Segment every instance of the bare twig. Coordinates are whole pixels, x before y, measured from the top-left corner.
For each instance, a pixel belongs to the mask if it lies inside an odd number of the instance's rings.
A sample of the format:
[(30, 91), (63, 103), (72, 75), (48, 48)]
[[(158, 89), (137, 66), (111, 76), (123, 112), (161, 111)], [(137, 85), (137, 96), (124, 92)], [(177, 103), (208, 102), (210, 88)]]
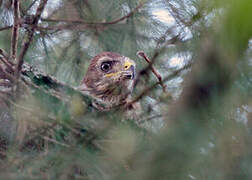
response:
[(24, 11), (25, 15), (31, 8), (38, 0), (34, 0)]
[[(0, 47), (0, 55), (2, 55), (7, 61), (9, 58), (9, 57), (7, 53), (2, 49)], [(13, 65), (15, 64), (11, 62), (10, 62), (9, 63)]]
[(41, 18), (42, 21), (51, 22), (64, 22), (69, 23), (84, 24), (95, 24), (91, 22), (91, 23), (86, 22), (82, 20), (76, 20), (70, 19), (72, 20), (64, 19), (60, 19), (46, 18)]
[(18, 38), (20, 23), (19, 25), (20, 16), (20, 12), (19, 10), (20, 6), (20, 2), (19, 0), (15, 0), (13, 1), (14, 17), (14, 24), (12, 28), (12, 31), (11, 46), (10, 56), (15, 62), (16, 60), (17, 46), (18, 42)]
[(103, 23), (104, 24), (115, 24), (119, 22), (124, 20), (125, 19), (129, 18), (130, 17), (139, 9), (144, 5), (144, 3), (140, 3), (138, 6), (125, 16), (110, 22), (105, 23), (107, 22)]
[[(148, 64), (149, 62), (148, 66), (141, 70), (139, 74), (144, 74), (148, 72), (152, 67), (152, 66), (155, 62), (158, 56), (164, 51), (165, 51), (167, 45), (172, 44), (174, 44), (179, 41), (182, 42), (179, 37), (181, 35), (179, 34), (170, 39), (166, 41), (162, 47), (159, 47), (160, 43), (161, 43), (162, 39), (165, 40), (165, 37), (168, 32), (169, 32), (170, 28), (165, 32), (165, 34), (164, 35), (160, 37), (157, 43), (156, 49), (154, 53), (154, 54), (151, 59), (147, 60)], [(135, 87), (138, 83), (141, 76), (138, 75), (136, 80), (134, 84)]]
[(2, 61), (4, 65), (8, 68), (9, 71), (14, 72), (14, 70), (12, 66), (9, 62), (9, 61), (5, 59), (5, 58), (0, 56), (0, 61)]
[(151, 70), (153, 73), (157, 78), (159, 82), (159, 83), (162, 87), (164, 92), (166, 91), (166, 87), (162, 80), (162, 78), (160, 74), (153, 65), (151, 61), (146, 55), (143, 51), (139, 51), (138, 50), (137, 55), (145, 59), (146, 61), (150, 66)]
[(9, 58), (7, 54), (5, 53), (3, 49), (0, 49), (0, 61), (3, 62), (3, 63), (6, 67), (8, 72), (14, 73), (12, 72), (14, 72), (13, 65), (14, 67), (14, 63), (8, 60)]
[(18, 60), (15, 71), (15, 75), (18, 81), (20, 74), (21, 68), (24, 62), (24, 57), (32, 41), (34, 33), (36, 28), (34, 27), (37, 25), (42, 13), (47, 2), (47, 0), (40, 0), (40, 3), (38, 7), (32, 23), (31, 29), (29, 30), (27, 34), (27, 38), (24, 43), (20, 54), (18, 58)]
[[(138, 95), (135, 99), (128, 103), (128, 107), (129, 106), (135, 103), (144, 97), (147, 93), (153, 89), (158, 85), (161, 83), (159, 82), (157, 82), (148, 87), (143, 90), (141, 94)], [(175, 71), (171, 74), (164, 78), (163, 81), (164, 82), (168, 81), (180, 74), (182, 71), (187, 69), (191, 67), (191, 64), (189, 64), (180, 69)]]
[(54, 30), (55, 31), (67, 30), (65, 29), (74, 30), (83, 30), (89, 28), (95, 28), (93, 27), (92, 27), (84, 25), (80, 25), (66, 24), (61, 24), (63, 25), (51, 26), (44, 27), (42, 26), (35, 26), (36, 29), (41, 31), (45, 30), (44, 31)]
[(130, 17), (139, 9), (144, 5), (144, 3), (140, 3), (139, 5), (126, 15), (122, 17), (109, 22), (88, 22), (81, 20), (75, 20), (59, 19), (55, 19), (41, 18), (42, 21), (53, 22), (60, 22), (73, 23), (89, 25), (108, 25), (115, 24), (124, 20)]
[(11, 74), (10, 73), (5, 71), (6, 70), (1, 67), (3, 66), (0, 66), (0, 72), (4, 74), (5, 78), (11, 81), (12, 82), (16, 81), (15, 80), (15, 77)]

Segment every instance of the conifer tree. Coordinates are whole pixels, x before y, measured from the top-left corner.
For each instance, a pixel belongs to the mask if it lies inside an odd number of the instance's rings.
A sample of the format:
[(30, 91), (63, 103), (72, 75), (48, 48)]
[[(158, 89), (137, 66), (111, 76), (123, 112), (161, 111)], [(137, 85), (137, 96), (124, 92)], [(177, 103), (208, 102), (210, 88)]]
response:
[[(252, 21), (252, 4), (250, 0), (231, 1), (221, 0), (73, 0), (0, 0), (0, 172), (0, 179), (138, 179), (229, 179), (251, 179), (251, 115), (252, 111), (251, 90)], [(77, 88), (80, 84), (92, 58), (97, 54), (105, 51), (116, 52), (135, 61), (137, 66), (137, 77), (132, 95), (132, 103), (141, 103), (141, 112), (137, 121), (133, 119), (125, 119), (121, 110), (117, 108), (107, 111), (99, 111), (93, 105), (93, 97), (81, 93)]]

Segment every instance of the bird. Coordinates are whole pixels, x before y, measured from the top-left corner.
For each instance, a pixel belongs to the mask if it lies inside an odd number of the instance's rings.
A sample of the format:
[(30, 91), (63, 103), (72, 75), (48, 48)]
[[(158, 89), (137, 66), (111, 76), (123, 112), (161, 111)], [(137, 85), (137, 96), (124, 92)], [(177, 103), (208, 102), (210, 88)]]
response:
[(119, 106), (124, 107), (128, 110), (132, 110), (136, 106), (140, 105), (135, 105), (127, 106), (128, 103), (131, 102), (132, 96), (131, 96), (136, 78), (136, 65), (135, 61), (118, 53), (112, 52), (101, 52), (92, 58), (86, 73), (78, 88), (82, 93), (87, 94), (94, 98), (95, 100), (93, 104), (98, 110), (103, 111), (107, 111)]

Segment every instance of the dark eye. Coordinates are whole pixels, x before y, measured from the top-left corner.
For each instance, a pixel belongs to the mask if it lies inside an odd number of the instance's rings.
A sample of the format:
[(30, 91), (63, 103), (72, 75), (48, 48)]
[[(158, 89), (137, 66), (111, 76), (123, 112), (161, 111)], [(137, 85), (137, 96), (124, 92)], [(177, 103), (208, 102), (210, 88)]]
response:
[(105, 72), (108, 72), (112, 67), (111, 63), (109, 62), (103, 62), (101, 65), (101, 70)]

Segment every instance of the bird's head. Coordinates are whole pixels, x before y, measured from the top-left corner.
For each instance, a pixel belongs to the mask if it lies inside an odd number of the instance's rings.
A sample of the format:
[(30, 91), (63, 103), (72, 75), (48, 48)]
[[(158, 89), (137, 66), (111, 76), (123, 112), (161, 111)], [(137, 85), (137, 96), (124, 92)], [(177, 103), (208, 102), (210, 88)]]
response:
[(97, 55), (92, 59), (85, 76), (81, 83), (80, 90), (85, 91), (89, 91), (89, 93), (97, 98), (99, 98), (104, 101), (109, 101), (116, 104), (121, 102), (118, 101), (125, 99), (127, 95), (131, 93), (133, 88), (133, 83), (135, 79), (135, 72), (136, 66), (135, 62), (127, 57), (121, 55), (117, 53), (111, 52), (104, 52)]

